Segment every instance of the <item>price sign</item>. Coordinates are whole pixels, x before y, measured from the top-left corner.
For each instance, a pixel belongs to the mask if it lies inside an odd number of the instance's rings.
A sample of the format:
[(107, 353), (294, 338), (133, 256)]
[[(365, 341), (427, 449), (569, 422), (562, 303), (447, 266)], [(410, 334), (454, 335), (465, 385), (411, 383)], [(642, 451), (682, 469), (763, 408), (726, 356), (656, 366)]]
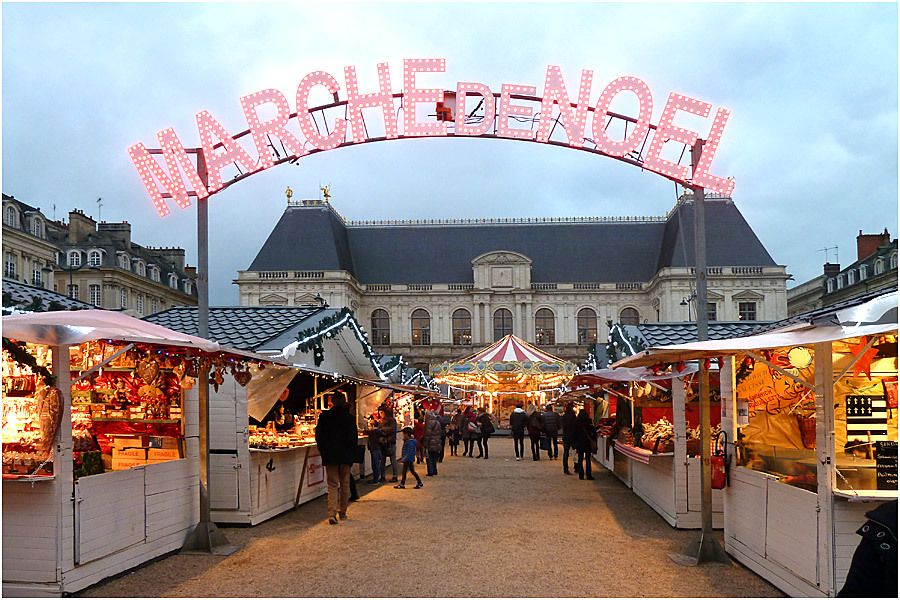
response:
[(898, 490), (898, 463), (897, 442), (893, 441), (877, 441), (875, 445), (876, 475), (877, 490)]

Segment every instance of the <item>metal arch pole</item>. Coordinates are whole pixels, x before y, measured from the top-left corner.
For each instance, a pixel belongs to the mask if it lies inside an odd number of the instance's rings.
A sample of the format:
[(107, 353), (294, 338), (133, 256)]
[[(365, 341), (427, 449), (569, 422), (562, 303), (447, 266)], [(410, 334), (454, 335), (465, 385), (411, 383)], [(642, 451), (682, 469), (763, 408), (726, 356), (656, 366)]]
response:
[[(210, 518), (209, 473), (209, 376), (210, 368), (207, 366), (200, 369), (198, 386), (199, 404), (199, 452), (200, 508), (199, 522), (184, 542), (181, 551), (187, 553), (229, 555), (238, 550), (240, 546), (230, 545), (223, 532), (218, 529)], [(208, 198), (196, 198), (198, 219), (197, 224), (198, 258), (197, 288), (198, 292), (198, 335), (202, 338), (209, 339), (208, 317), (209, 313), (208, 286), (209, 278), (208, 226)], [(208, 182), (205, 160), (202, 152), (197, 152), (197, 170), (205, 186)]]
[[(710, 562), (721, 562), (730, 563), (730, 560), (713, 532), (712, 518), (710, 396), (709, 369), (704, 360), (700, 363), (700, 391), (701, 489), (701, 529), (698, 539), (689, 545), (683, 561), (693, 565)], [(697, 311), (696, 318), (698, 341), (708, 340), (706, 231), (705, 222), (705, 196), (703, 187), (693, 187), (694, 219), (695, 274)], [(697, 140), (691, 151), (692, 164), (695, 170), (703, 148), (703, 140)], [(673, 560), (680, 562), (674, 555)]]

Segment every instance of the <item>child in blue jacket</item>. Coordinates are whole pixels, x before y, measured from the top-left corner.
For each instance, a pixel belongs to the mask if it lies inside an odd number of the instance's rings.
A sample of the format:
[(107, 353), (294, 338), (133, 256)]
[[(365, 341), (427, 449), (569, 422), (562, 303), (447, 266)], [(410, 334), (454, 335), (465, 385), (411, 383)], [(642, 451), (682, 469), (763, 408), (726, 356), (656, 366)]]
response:
[(416, 449), (416, 441), (413, 437), (413, 429), (410, 427), (404, 427), (402, 431), (404, 442), (401, 455), (402, 469), (402, 476), (400, 484), (396, 485), (395, 488), (400, 489), (405, 489), (405, 483), (408, 472), (412, 473), (417, 482), (415, 489), (423, 488), (423, 483), (420, 477), (415, 471)]

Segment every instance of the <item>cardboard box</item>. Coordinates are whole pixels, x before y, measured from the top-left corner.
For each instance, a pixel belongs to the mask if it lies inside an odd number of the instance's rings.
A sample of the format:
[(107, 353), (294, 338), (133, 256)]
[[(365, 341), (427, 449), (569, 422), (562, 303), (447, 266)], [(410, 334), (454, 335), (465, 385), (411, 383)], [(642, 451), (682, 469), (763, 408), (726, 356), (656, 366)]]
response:
[(163, 461), (176, 460), (181, 458), (179, 449), (164, 449), (150, 448), (147, 452), (147, 458), (152, 461)]
[(146, 460), (140, 459), (135, 459), (121, 458), (113, 457), (112, 462), (112, 470), (122, 470), (138, 466), (143, 466), (147, 464)]
[(113, 439), (113, 448), (121, 450), (132, 448), (146, 448), (148, 439), (148, 436), (126, 436), (116, 435)]
[(120, 449), (113, 447), (112, 455), (114, 462), (117, 458), (122, 459), (137, 459), (142, 461), (147, 459), (147, 449), (141, 448), (134, 448)]
[(180, 449), (180, 440), (175, 437), (164, 437), (150, 436), (148, 444), (150, 448), (169, 449)]

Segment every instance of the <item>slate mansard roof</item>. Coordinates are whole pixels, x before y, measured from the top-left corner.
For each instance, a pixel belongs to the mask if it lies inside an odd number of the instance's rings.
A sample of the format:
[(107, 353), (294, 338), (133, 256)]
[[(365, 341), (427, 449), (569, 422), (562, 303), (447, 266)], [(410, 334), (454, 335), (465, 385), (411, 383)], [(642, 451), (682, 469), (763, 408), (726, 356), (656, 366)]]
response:
[[(320, 203), (288, 207), (249, 267), (248, 271), (305, 271), (342, 270), (351, 273), (361, 284), (472, 283), (472, 259), (492, 251), (515, 251), (532, 259), (532, 283), (624, 282), (647, 282), (662, 268), (694, 265), (693, 239), (694, 209), (692, 201), (680, 201), (666, 218), (644, 219), (519, 219), (425, 222), (345, 222), (328, 204)], [(777, 266), (731, 199), (706, 200), (708, 266)]]

